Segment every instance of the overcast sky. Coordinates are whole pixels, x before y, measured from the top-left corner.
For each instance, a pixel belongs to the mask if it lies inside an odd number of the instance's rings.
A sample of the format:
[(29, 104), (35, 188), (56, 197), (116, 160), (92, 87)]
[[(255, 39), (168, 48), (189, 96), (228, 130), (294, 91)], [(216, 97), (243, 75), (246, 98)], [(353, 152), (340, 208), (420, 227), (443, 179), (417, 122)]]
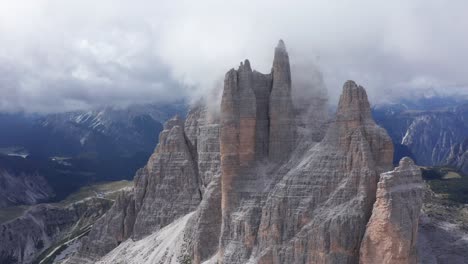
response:
[(93, 107), (103, 105), (120, 105), (149, 102), (169, 102), (183, 98), (195, 98), (215, 88), (219, 90), (226, 70), (237, 66), (242, 59), (249, 58), (254, 69), (267, 73), (271, 68), (274, 47), (280, 38), (285, 40), (294, 69), (293, 76), (307, 76), (318, 67), (323, 74), (324, 81), (332, 102), (336, 100), (344, 81), (352, 79), (365, 87), (374, 103), (396, 95), (407, 94), (429, 88), (442, 92), (468, 92), (468, 0), (438, 1), (434, 0), (352, 1), (341, 0), (293, 1), (189, 1), (45, 0), (0, 0), (0, 111), (14, 111), (19, 110), (49, 112)]

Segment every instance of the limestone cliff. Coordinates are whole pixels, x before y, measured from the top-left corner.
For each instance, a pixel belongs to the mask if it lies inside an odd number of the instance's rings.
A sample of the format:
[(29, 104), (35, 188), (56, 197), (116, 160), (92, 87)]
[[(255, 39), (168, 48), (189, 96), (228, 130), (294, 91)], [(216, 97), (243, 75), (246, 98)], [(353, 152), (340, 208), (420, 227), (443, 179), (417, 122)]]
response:
[(399, 166), (392, 171), (381, 174), (377, 192), (377, 199), (374, 205), (371, 218), (367, 226), (366, 232), (361, 245), (360, 256), (360, 263), (365, 264), (381, 263), (384, 264), (417, 264), (417, 251), (416, 247), (419, 217), (423, 201), (424, 185), (422, 179), (420, 170), (409, 157), (401, 159)]
[(0, 263), (8, 264), (19, 263), (23, 264), (32, 263), (37, 256), (59, 241), (70, 239), (84, 232), (100, 217), (111, 207), (112, 202), (106, 199), (94, 198), (90, 198), (65, 206), (43, 204), (32, 207), (20, 217), (0, 225)]
[(275, 50), (272, 73), (273, 81), (270, 95), (269, 108), (270, 131), (269, 142), (269, 158), (275, 161), (280, 161), (288, 158), (295, 145), (295, 126), (293, 113), (294, 111), (292, 101), (291, 73), (288, 54), (283, 40), (280, 40)]
[[(358, 263), (368, 255), (362, 248), (363, 236), (372, 233), (372, 222), (378, 210), (387, 175), (401, 175), (407, 163), (387, 174), (381, 174), (392, 169), (393, 145), (385, 130), (376, 125), (371, 115), (370, 106), (365, 89), (350, 80), (344, 84), (336, 116), (325, 132), (297, 133), (297, 110), (293, 104), (290, 65), (284, 42), (280, 41), (275, 50), (272, 73), (263, 74), (253, 70), (248, 60), (226, 74), (219, 115), (208, 111), (202, 106), (196, 106), (189, 113), (184, 124), (177, 117), (166, 124), (155, 152), (145, 167), (136, 174), (134, 190), (124, 196), (91, 231), (85, 244), (99, 254), (88, 254), (86, 246), (80, 249), (75, 260), (104, 263), (251, 263)], [(402, 214), (411, 213), (411, 220), (387, 223), (396, 226), (402, 224), (406, 230), (413, 230), (417, 224), (418, 206)], [(394, 208), (404, 208), (404, 201), (396, 198)], [(97, 240), (110, 242), (108, 247), (98, 244)], [(379, 175), (383, 175), (378, 191)], [(413, 198), (419, 199), (417, 193), (411, 193)], [(323, 125), (323, 117), (316, 121)], [(311, 129), (319, 126), (306, 126)]]
[[(88, 237), (83, 239), (83, 244), (76, 255), (66, 263), (92, 263), (99, 259), (127, 239), (139, 240), (159, 230), (176, 219), (198, 209), (192, 221), (197, 228), (192, 235), (192, 241), (203, 240), (199, 243), (194, 243), (193, 248), (200, 254), (213, 253), (205, 243), (206, 239), (205, 233), (217, 236), (220, 223), (216, 213), (220, 205), (220, 200), (212, 190), (214, 185), (219, 187), (219, 142), (219, 131), (216, 117), (211, 116), (204, 107), (195, 107), (189, 114), (185, 122), (177, 116), (167, 121), (160, 135), (159, 142), (154, 153), (149, 159), (147, 165), (137, 172), (134, 180), (135, 186), (132, 190), (121, 194), (109, 212), (94, 225)], [(203, 216), (204, 220), (195, 219)], [(203, 197), (205, 202), (201, 203)]]
[(467, 175), (468, 175), (468, 138), (467, 138), (462, 142), (458, 143), (453, 146), (452, 147), (449, 155), (446, 161), (447, 165), (451, 166), (457, 169), (461, 172)]
[(19, 171), (9, 170), (2, 167), (0, 163), (0, 208), (11, 206), (27, 204), (28, 205), (36, 204), (47, 200), (54, 196), (54, 192), (47, 182), (45, 178), (37, 172), (27, 171)]

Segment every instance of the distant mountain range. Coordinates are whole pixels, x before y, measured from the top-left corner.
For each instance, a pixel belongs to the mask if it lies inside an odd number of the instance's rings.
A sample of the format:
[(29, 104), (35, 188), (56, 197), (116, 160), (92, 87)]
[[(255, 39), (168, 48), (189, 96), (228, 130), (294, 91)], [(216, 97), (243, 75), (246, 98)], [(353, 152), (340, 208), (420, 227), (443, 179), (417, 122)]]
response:
[(416, 98), (412, 100), (406, 99), (394, 104), (378, 105), (372, 109), (373, 115), (377, 123), (386, 129), (393, 141), (395, 146), (395, 162), (403, 156), (410, 156), (415, 159), (417, 164), (425, 166), (437, 166), (450, 165), (455, 167), (466, 174), (468, 174), (468, 157), (466, 143), (468, 139), (468, 99), (463, 97), (443, 97), (436, 96), (427, 98), (426, 97)]
[[(29, 204), (49, 199), (60, 200), (73, 191), (86, 184), (103, 181), (126, 179), (131, 179), (137, 169), (143, 166), (154, 149), (158, 141), (158, 135), (163, 128), (162, 123), (176, 114), (185, 115), (186, 106), (182, 103), (167, 105), (148, 104), (144, 105), (135, 105), (122, 109), (107, 107), (100, 109), (41, 115), (37, 114), (12, 113), (0, 113), (0, 172), (0, 186), (8, 187), (10, 193), (0, 197), (0, 205)], [(37, 194), (24, 197), (24, 192), (29, 190)], [(20, 186), (29, 186), (29, 182), (36, 182), (37, 186), (25, 188)], [(14, 185), (19, 188), (10, 188)]]
[(34, 156), (98, 156), (102, 155), (121, 156), (133, 155), (138, 152), (152, 152), (157, 141), (157, 135), (162, 129), (162, 123), (169, 118), (178, 113), (183, 115), (186, 111), (183, 103), (171, 105), (157, 105), (153, 104), (132, 106), (122, 109), (108, 107), (89, 111), (79, 111), (45, 115), (16, 113), (12, 114), (4, 113), (0, 114), (0, 125), (2, 129), (0, 133), (0, 148), (15, 147), (20, 147), (25, 151)]

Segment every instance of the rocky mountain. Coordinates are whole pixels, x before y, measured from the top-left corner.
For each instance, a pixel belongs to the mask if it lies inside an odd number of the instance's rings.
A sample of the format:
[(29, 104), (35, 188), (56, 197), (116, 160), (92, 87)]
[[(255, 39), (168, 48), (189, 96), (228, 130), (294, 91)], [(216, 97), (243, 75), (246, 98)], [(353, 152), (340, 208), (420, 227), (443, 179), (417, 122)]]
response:
[[(81, 240), (81, 247), (65, 263), (370, 263), (379, 257), (379, 263), (416, 263), (416, 240), (422, 188), (421, 173), (409, 158), (404, 158), (392, 172), (393, 144), (386, 131), (377, 125), (372, 118), (370, 105), (364, 88), (349, 80), (344, 84), (336, 116), (324, 134), (316, 131), (304, 132), (319, 127), (313, 122), (302, 122), (299, 127), (296, 109), (291, 95), (294, 91), (292, 86), (289, 59), (285, 44), (281, 40), (275, 50), (272, 73), (264, 74), (252, 70), (248, 60), (226, 74), (220, 114), (211, 112), (201, 104), (191, 109), (184, 123), (178, 116), (166, 122), (157, 147), (146, 166), (136, 173), (133, 190), (121, 194), (112, 208), (92, 226), (89, 234)], [(392, 233), (391, 238), (379, 243), (386, 229)], [(384, 259), (375, 253), (382, 252)]]
[(162, 123), (175, 114), (186, 112), (183, 103), (171, 105), (157, 105), (153, 104), (143, 105), (133, 105), (123, 109), (108, 107), (87, 111), (80, 111), (41, 115), (15, 114), (0, 114), (0, 124), (6, 129), (0, 133), (0, 147), (22, 147), (30, 154), (34, 156), (43, 156), (47, 157), (54, 156), (130, 156), (140, 152), (151, 153), (158, 140), (154, 137), (162, 130)]
[(181, 103), (172, 105), (134, 105), (124, 108), (113, 108), (109, 107), (88, 111), (81, 111), (44, 115), (36, 114), (0, 113), (0, 188), (2, 192), (0, 196), (0, 207), (4, 206), (35, 203), (50, 200), (58, 201), (85, 185), (100, 181), (130, 179), (138, 168), (144, 165), (156, 146), (158, 140), (157, 136), (162, 130), (162, 123), (177, 113), (185, 113), (185, 106)]
[(22, 204), (27, 205), (31, 205), (52, 198), (55, 194), (53, 190), (43, 175), (38, 171), (31, 167), (31, 163), (24, 159), (19, 157), (0, 156), (0, 208)]
[(447, 159), (447, 165), (451, 166), (458, 169), (460, 171), (466, 175), (468, 175), (468, 136), (464, 141), (453, 145), (451, 149), (450, 153)]
[[(417, 263), (418, 258), (417, 249), (418, 225), (425, 187), (421, 177), (421, 171), (410, 158), (406, 157), (400, 161), (399, 166), (392, 171), (381, 174), (378, 185), (376, 202), (374, 204), (371, 217), (367, 225), (366, 231), (362, 242), (360, 254), (360, 263), (399, 263), (403, 264), (408, 263)], [(411, 203), (404, 201), (409, 199)]]
[(450, 165), (455, 166), (461, 170), (466, 172), (466, 168), (462, 167), (466, 159), (465, 150), (463, 150), (463, 142), (468, 139), (468, 101), (462, 98), (456, 99), (448, 98), (444, 100), (440, 99), (410, 104), (395, 104), (378, 106), (373, 109), (374, 116), (378, 124), (384, 127), (392, 138), (397, 150), (395, 160), (396, 161), (403, 156), (408, 155), (413, 157), (418, 165), (431, 166)]
[(68, 241), (81, 236), (89, 231), (90, 226), (111, 207), (112, 201), (105, 199), (93, 198), (81, 201), (64, 207), (62, 206), (44, 204), (35, 206), (30, 209), (22, 216), (13, 220), (0, 225), (0, 263), (4, 264), (27, 263), (31, 263), (42, 253), (50, 247), (62, 240)]
[(53, 197), (53, 191), (44, 178), (44, 177), (38, 174), (28, 174), (22, 173), (18, 175), (13, 174), (6, 170), (0, 168), (0, 208), (21, 204), (28, 205), (35, 204), (41, 201), (45, 201), (52, 197)]

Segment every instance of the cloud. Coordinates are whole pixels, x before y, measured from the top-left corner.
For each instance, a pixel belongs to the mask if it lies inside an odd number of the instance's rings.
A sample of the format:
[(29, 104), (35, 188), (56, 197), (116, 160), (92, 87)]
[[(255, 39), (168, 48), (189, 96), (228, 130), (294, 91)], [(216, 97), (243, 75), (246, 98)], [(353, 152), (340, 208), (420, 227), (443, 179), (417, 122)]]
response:
[(431, 88), (438, 90), (466, 91), (468, 84), (468, 58), (466, 29), (468, 25), (465, 13), (468, 8), (468, 2), (460, 0), (445, 2), (435, 0), (395, 1), (328, 1), (324, 0), (308, 1), (243, 1), (139, 1), (83, 0), (77, 1), (39, 0), (33, 1), (19, 0), (0, 3), (0, 110), (19, 110), (49, 112), (86, 108), (103, 105), (123, 105), (148, 102), (169, 102), (183, 98), (197, 98), (212, 94), (212, 89), (221, 89), (224, 73), (229, 69), (237, 66), (242, 59), (249, 58), (253, 67), (262, 72), (270, 72), (274, 47), (280, 37), (285, 40), (298, 84), (316, 83), (316, 68), (320, 70), (332, 101), (336, 101), (344, 80), (353, 79), (367, 88), (371, 100), (376, 102), (403, 95), (412, 90)]

